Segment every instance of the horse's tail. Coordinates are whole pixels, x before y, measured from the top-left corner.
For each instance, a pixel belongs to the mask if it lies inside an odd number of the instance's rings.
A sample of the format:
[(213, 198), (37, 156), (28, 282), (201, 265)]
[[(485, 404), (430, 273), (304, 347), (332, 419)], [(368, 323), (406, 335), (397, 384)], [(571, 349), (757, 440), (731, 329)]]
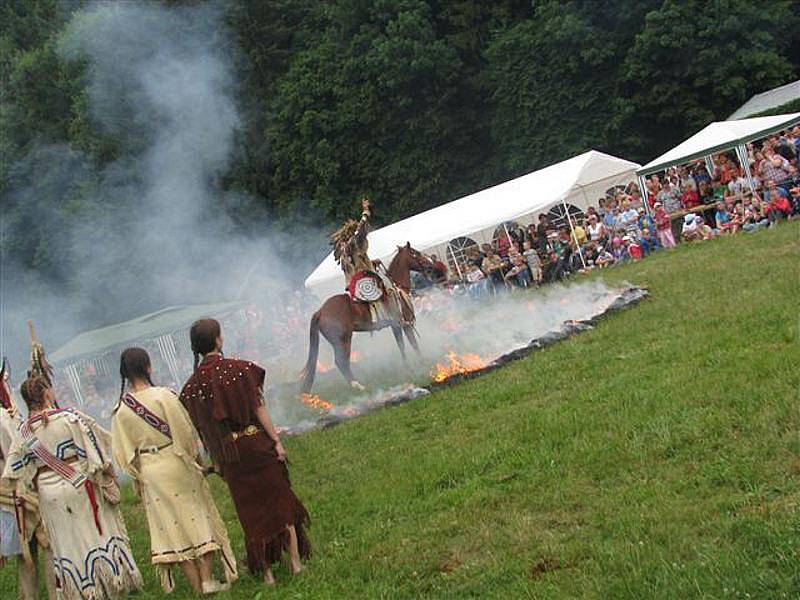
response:
[(301, 374), (302, 383), (301, 388), (301, 393), (309, 393), (314, 382), (319, 350), (319, 343), (320, 333), (319, 328), (320, 312), (318, 311), (312, 317), (310, 325), (309, 344), (309, 352), (307, 362)]

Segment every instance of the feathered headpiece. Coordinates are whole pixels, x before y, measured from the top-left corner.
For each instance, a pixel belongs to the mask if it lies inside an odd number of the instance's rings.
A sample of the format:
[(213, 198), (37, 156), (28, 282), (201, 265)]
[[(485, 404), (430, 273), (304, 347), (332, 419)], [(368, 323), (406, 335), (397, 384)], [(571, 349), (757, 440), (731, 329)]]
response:
[(334, 249), (334, 257), (337, 263), (341, 263), (342, 258), (342, 254), (345, 249), (345, 245), (355, 234), (359, 226), (359, 222), (351, 219), (346, 222), (338, 229), (330, 235), (330, 242)]
[(53, 371), (52, 367), (46, 360), (44, 348), (37, 338), (35, 330), (33, 326), (32, 321), (28, 321), (28, 325), (31, 339), (31, 347), (29, 367), (27, 373), (28, 378), (36, 376), (42, 377), (52, 388), (52, 375)]

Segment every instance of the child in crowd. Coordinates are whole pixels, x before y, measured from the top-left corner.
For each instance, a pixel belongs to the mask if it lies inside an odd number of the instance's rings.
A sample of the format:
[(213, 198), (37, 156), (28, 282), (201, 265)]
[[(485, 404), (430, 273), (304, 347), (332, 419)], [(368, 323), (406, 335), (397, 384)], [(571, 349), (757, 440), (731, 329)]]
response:
[(626, 235), (622, 238), (623, 244), (626, 249), (628, 256), (634, 260), (640, 260), (643, 258), (644, 254), (642, 246), (639, 243), (637, 239)]
[(672, 248), (676, 246), (672, 229), (670, 216), (660, 202), (656, 202), (655, 207), (655, 215), (654, 219), (659, 241), (662, 247), (667, 248)]
[(541, 261), (537, 252), (532, 247), (531, 242), (526, 240), (523, 244), (523, 251), (522, 255), (526, 262), (530, 271), (532, 282), (538, 285), (541, 281), (542, 277)]
[(724, 202), (717, 202), (716, 206), (715, 221), (716, 227), (721, 234), (730, 233), (735, 233), (737, 229), (732, 216), (729, 212)]
[(696, 187), (688, 184), (685, 184), (683, 190), (681, 200), (682, 204), (685, 209), (691, 209), (699, 205), (699, 195)]
[(518, 252), (513, 260), (511, 269), (505, 274), (504, 278), (507, 282), (511, 282), (518, 287), (527, 288), (531, 282), (531, 276), (527, 264), (522, 256)]
[(609, 266), (614, 264), (615, 260), (614, 256), (604, 247), (599, 247), (597, 257), (595, 260), (595, 264), (600, 268), (605, 268)]
[(621, 237), (614, 237), (612, 241), (612, 247), (611, 252), (615, 263), (629, 258), (627, 248), (623, 245)]
[(695, 222), (697, 225), (697, 229), (700, 239), (707, 241), (715, 237), (715, 232), (710, 226), (706, 224), (704, 218), (699, 215), (695, 215)]
[(689, 213), (684, 216), (681, 234), (684, 241), (689, 242), (700, 240), (697, 223), (695, 219), (696, 215)]
[(477, 265), (471, 262), (468, 267), (468, 271), (466, 277), (468, 284), (468, 291), (471, 297), (475, 298), (485, 293), (488, 289), (488, 281), (485, 275)]

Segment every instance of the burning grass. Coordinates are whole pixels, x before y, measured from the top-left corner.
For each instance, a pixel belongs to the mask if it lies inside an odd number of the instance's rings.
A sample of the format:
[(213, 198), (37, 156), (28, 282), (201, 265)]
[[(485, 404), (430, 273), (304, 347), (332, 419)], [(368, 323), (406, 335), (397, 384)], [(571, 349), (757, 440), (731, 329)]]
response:
[(460, 355), (451, 350), (447, 354), (447, 363), (438, 363), (430, 370), (430, 378), (435, 383), (442, 383), (452, 377), (478, 371), (486, 368), (487, 362), (477, 354), (466, 354)]
[(299, 398), (302, 403), (310, 408), (325, 411), (329, 411), (335, 407), (332, 403), (322, 400), (319, 395), (305, 393), (301, 393)]

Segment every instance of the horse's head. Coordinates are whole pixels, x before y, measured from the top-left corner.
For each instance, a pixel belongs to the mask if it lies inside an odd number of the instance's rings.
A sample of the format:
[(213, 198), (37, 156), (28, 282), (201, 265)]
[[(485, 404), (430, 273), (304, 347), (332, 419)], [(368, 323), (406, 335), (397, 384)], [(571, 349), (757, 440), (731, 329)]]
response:
[(398, 252), (397, 256), (406, 258), (409, 269), (420, 272), (426, 272), (429, 270), (434, 268), (434, 264), (433, 260), (421, 252), (411, 247), (410, 242), (409, 242), (404, 246), (398, 246)]

